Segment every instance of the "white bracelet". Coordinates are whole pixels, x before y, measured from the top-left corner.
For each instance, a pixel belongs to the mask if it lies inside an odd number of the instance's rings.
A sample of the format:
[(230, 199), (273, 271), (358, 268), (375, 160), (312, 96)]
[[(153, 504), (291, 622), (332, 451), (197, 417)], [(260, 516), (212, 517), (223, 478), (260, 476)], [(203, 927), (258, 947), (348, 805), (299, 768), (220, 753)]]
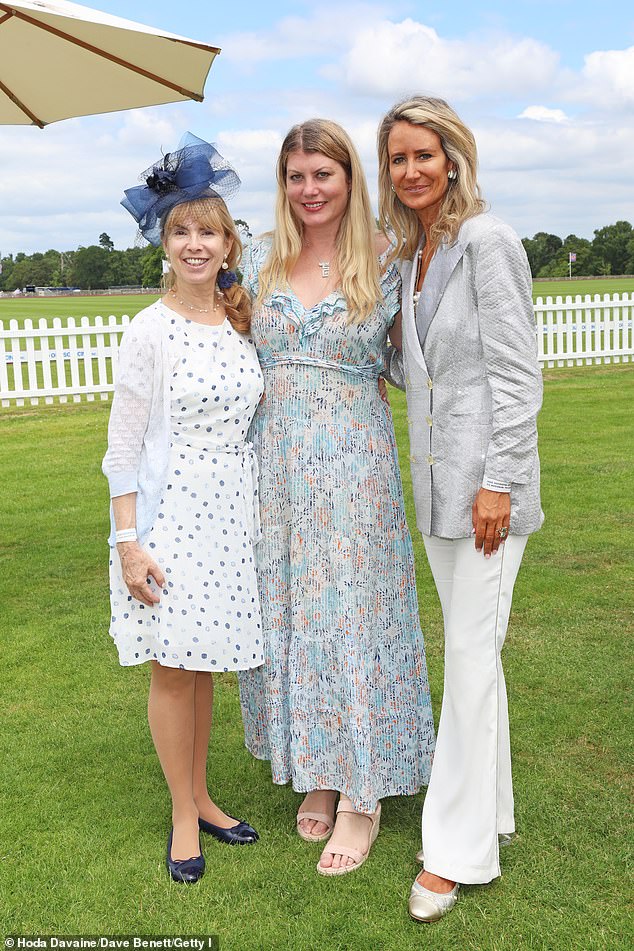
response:
[(115, 533), (115, 541), (117, 544), (121, 542), (132, 542), (137, 541), (137, 535), (136, 528), (126, 528), (128, 529), (117, 530)]

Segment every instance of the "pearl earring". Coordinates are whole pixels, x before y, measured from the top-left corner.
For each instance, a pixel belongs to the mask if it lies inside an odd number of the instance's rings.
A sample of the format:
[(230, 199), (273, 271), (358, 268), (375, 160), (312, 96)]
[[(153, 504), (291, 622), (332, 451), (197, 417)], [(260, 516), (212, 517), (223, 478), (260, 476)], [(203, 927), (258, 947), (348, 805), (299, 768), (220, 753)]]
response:
[(226, 255), (224, 260), (221, 266), (221, 268), (224, 270), (228, 270), (228, 266), (229, 267), (226, 260)]

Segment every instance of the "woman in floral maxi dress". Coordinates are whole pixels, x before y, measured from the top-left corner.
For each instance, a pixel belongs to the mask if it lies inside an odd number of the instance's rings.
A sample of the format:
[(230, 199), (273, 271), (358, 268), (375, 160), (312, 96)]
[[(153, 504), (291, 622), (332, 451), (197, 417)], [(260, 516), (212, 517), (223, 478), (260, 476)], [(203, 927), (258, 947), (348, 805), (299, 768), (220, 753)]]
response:
[(399, 310), (399, 274), (381, 261), (365, 181), (354, 147), (340, 126), (320, 119), (293, 128), (284, 142), (278, 165), (279, 190), (276, 234), (253, 244), (245, 259), (244, 283), (255, 301), (252, 330), (265, 380), (265, 394), (252, 424), (251, 436), (259, 459), (262, 540), (256, 553), (265, 646), (265, 666), (239, 674), (247, 747), (257, 758), (270, 759), (274, 783), (287, 783), (307, 794), (298, 814), (298, 833), (310, 842), (327, 839), (333, 829), (338, 794), (337, 825), (316, 869), (324, 875), (343, 874), (362, 865), (378, 832), (381, 798), (415, 793), (428, 781), (434, 738), (423, 639), (419, 623), (412, 545), (406, 522), (392, 419), (377, 385), (389, 331)]

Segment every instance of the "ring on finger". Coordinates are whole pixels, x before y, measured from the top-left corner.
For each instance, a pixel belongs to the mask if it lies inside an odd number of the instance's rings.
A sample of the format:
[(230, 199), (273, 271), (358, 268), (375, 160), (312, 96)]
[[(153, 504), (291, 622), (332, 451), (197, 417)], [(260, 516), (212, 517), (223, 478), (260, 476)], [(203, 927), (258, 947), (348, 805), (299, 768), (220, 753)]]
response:
[(501, 540), (505, 540), (508, 536), (509, 530), (507, 526), (503, 526), (498, 530), (497, 534)]

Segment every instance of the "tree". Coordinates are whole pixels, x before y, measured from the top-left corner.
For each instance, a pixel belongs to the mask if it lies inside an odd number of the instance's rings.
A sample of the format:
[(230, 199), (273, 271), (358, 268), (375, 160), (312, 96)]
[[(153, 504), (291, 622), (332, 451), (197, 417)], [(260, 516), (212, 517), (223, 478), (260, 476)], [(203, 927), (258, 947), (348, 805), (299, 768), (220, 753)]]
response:
[(634, 274), (634, 236), (628, 241), (627, 248), (627, 258), (625, 266), (627, 270), (624, 272), (631, 275)]
[(542, 232), (538, 232), (531, 238), (523, 238), (522, 242), (526, 251), (533, 277), (540, 275), (543, 268), (550, 264), (555, 258), (562, 246), (562, 240), (558, 236)]
[(103, 248), (108, 251), (114, 250), (114, 243), (106, 232), (102, 232), (99, 237), (99, 245)]
[(572, 234), (565, 238), (561, 248), (548, 264), (541, 268), (537, 277), (567, 277), (569, 273), (569, 254), (574, 253), (577, 257), (572, 266), (572, 276), (588, 276), (595, 273), (595, 255), (590, 241)]
[(142, 274), (142, 284), (146, 287), (159, 287), (162, 279), (162, 262), (164, 258), (164, 250), (162, 246), (154, 247), (149, 246), (145, 251)]
[(633, 235), (632, 225), (626, 221), (617, 221), (614, 225), (610, 225), (594, 231), (593, 248), (597, 257), (609, 269), (604, 273), (615, 274), (622, 274), (627, 273), (627, 263), (629, 259), (629, 243)]
[(55, 273), (59, 266), (59, 252), (50, 250), (45, 253), (37, 252), (29, 256), (18, 254), (9, 272), (5, 277), (4, 286), (6, 290), (11, 290), (29, 285), (44, 286), (49, 286), (53, 284)]
[(111, 282), (110, 277), (111, 273), (110, 266), (110, 254), (103, 246), (91, 246), (87, 247), (80, 247), (75, 254), (72, 270), (72, 283), (84, 289), (102, 289), (108, 287)]

